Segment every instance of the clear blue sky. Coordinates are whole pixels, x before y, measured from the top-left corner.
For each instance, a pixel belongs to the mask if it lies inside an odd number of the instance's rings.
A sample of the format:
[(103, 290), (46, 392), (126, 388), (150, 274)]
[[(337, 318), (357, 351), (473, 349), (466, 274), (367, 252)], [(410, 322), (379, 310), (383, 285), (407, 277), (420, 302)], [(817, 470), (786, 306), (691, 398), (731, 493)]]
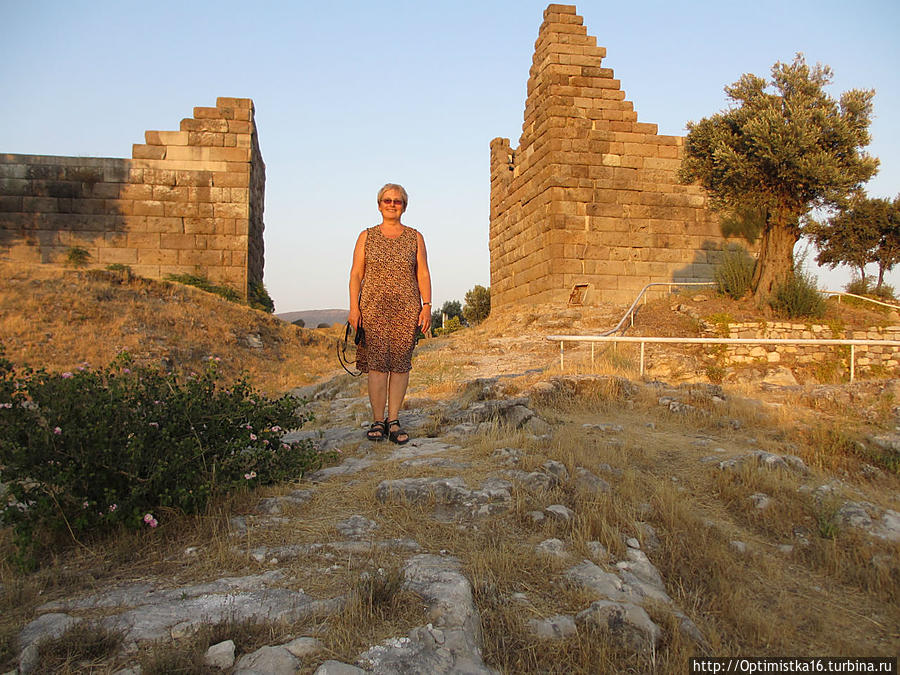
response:
[[(428, 245), (436, 304), (462, 298), (475, 284), (489, 285), (488, 220), (490, 139), (502, 135), (518, 145), (533, 45), (547, 2), (532, 0), (325, 2), (235, 2), (231, 0), (180, 2), (0, 0), (0, 153), (131, 157), (131, 144), (143, 142), (144, 130), (175, 130), (195, 106), (213, 106), (217, 96), (252, 97), (267, 176), (265, 220), (266, 285), (279, 311), (348, 306), (347, 282), (353, 244), (360, 230), (379, 221), (374, 195), (384, 182), (399, 182), (408, 188), (411, 202), (403, 222), (422, 230)], [(797, 51), (834, 69), (833, 95), (853, 87), (876, 89), (872, 153), (882, 160), (879, 175), (868, 184), (869, 195), (893, 197), (900, 192), (900, 3), (895, 0), (757, 0), (753, 2), (589, 2), (577, 4), (589, 33), (609, 50), (603, 66), (613, 68), (641, 121), (657, 123), (663, 134), (683, 134), (685, 122), (713, 114), (725, 107), (724, 87), (746, 72), (767, 76), (774, 61), (789, 61)], [(847, 280), (844, 274), (820, 273), (823, 286), (834, 287)]]

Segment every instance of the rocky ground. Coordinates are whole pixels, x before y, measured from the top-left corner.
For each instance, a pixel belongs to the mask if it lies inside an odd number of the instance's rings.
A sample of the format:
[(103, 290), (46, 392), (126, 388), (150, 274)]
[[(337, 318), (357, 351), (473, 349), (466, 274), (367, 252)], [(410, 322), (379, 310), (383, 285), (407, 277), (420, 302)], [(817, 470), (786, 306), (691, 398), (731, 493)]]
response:
[[(405, 446), (365, 441), (368, 405), (361, 382), (344, 374), (298, 391), (315, 413), (315, 423), (290, 435), (339, 452), (339, 461), (293, 484), (264, 492), (231, 514), (154, 565), (141, 566), (139, 554), (106, 576), (49, 591), (28, 609), (14, 645), (18, 673), (41, 672), (45, 645), (83, 625), (121, 636), (115, 655), (64, 672), (144, 673), (173, 671), (148, 660), (148, 651), (190, 640), (209, 626), (217, 627), (191, 672), (301, 673), (685, 672), (691, 655), (895, 655), (900, 647), (900, 498), (896, 469), (900, 448), (900, 384), (894, 381), (833, 385), (786, 385), (772, 382), (725, 389), (693, 378), (678, 384), (558, 371), (558, 345), (542, 337), (553, 332), (590, 332), (613, 325), (622, 308), (601, 307), (543, 313), (540, 308), (487, 322), (456, 337), (419, 345), (403, 422), (413, 439)], [(249, 647), (238, 635), (246, 624), (262, 624), (269, 633)]]
[[(302, 483), (259, 500), (250, 512), (231, 517), (227, 537), (231, 565), (246, 572), (178, 585), (168, 578), (145, 578), (57, 598), (39, 605), (19, 636), (19, 673), (34, 672), (40, 662), (41, 641), (63, 634), (75, 624), (90, 620), (125, 636), (122, 650), (106, 672), (138, 673), (142, 646), (158, 640), (183, 638), (207, 624), (261, 620), (305, 627), (300, 632), (248, 653), (236, 654), (234, 641), (220, 640), (204, 656), (211, 673), (491, 673), (509, 669), (484, 642), (497, 627), (484, 619), (487, 585), (471, 541), (508, 536), (509, 564), (538, 569), (544, 577), (532, 592), (527, 582), (499, 590), (500, 599), (533, 644), (570, 642), (598, 630), (619, 653), (632, 654), (645, 669), (662, 650), (678, 644), (685, 654), (719, 653), (728, 639), (678, 592), (682, 580), (667, 579), (657, 562), (665, 546), (650, 504), (643, 503), (602, 530), (588, 528), (585, 510), (629, 488), (636, 475), (622, 451), (637, 439), (659, 443), (678, 434), (667, 460), (680, 466), (667, 474), (674, 485), (690, 486), (689, 475), (700, 473), (713, 483), (723, 474), (774, 473), (787, 476), (810, 501), (838, 497), (834, 523), (893, 546), (900, 542), (900, 514), (896, 510), (896, 491), (886, 507), (849, 481), (829, 479), (790, 452), (770, 452), (743, 420), (716, 413), (728, 397), (718, 388), (686, 389), (599, 376), (536, 377), (518, 392), (510, 377), (472, 380), (459, 396), (404, 411), (402, 420), (414, 439), (405, 446), (363, 441), (366, 403), (346, 377), (298, 392), (312, 397), (320, 425), (291, 434), (341, 452), (341, 462), (305, 478)], [(397, 573), (396, 589), (418, 599), (405, 627), (349, 654), (340, 644), (332, 623), (365, 587), (388, 588), (390, 574)], [(704, 526), (723, 532), (733, 558), (751, 560), (757, 556), (797, 561), (816, 533), (796, 523), (793, 538), (765, 537), (719, 514)], [(853, 628), (852, 613), (827, 628), (850, 631), (838, 640), (843, 650), (862, 645), (862, 653), (897, 653), (897, 607), (855, 598), (877, 627)], [(594, 411), (564, 420), (553, 400), (579, 401), (579, 392), (597, 390), (617, 392), (602, 414)], [(567, 452), (559, 434), (574, 434), (597, 451), (595, 456)], [(770, 510), (778, 495), (759, 492), (750, 496), (755, 511)], [(207, 555), (200, 547), (182, 551), (185, 567)], [(900, 437), (888, 434), (873, 441), (897, 450)], [(559, 672), (552, 662), (539, 663), (534, 672)], [(703, 416), (715, 416), (718, 424), (701, 432)], [(687, 427), (672, 426), (678, 416), (691, 421)], [(897, 560), (885, 563), (896, 581)], [(821, 634), (808, 644), (830, 644)], [(331, 577), (323, 586), (315, 577)]]

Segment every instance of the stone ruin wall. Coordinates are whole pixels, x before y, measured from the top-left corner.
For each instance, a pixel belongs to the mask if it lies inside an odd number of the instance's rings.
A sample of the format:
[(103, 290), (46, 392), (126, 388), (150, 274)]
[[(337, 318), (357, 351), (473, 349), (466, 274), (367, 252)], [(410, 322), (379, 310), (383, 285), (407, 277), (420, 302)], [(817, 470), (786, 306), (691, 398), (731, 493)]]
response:
[(490, 246), (492, 308), (519, 303), (566, 303), (576, 283), (588, 285), (584, 301), (630, 302), (644, 285), (656, 281), (709, 281), (724, 242), (717, 219), (706, 208), (707, 198), (700, 186), (680, 185), (676, 177), (683, 151), (683, 137), (659, 135), (657, 125), (642, 123), (611, 70), (600, 65), (607, 52), (587, 32), (574, 6), (550, 5), (544, 12), (529, 77), (523, 127), (518, 149), (511, 148), (509, 139), (495, 138), (491, 143)]
[(131, 159), (66, 157), (0, 154), (0, 259), (17, 263), (64, 264), (71, 247), (81, 247), (90, 253), (90, 266), (127, 265), (137, 275), (160, 279), (169, 274), (198, 274), (235, 289), (246, 297), (249, 285), (262, 282), (264, 269), (263, 217), (265, 182), (265, 167), (258, 144), (252, 99), (218, 98), (215, 107), (194, 107), (193, 117), (181, 121), (180, 131), (146, 131), (144, 144), (134, 144)]

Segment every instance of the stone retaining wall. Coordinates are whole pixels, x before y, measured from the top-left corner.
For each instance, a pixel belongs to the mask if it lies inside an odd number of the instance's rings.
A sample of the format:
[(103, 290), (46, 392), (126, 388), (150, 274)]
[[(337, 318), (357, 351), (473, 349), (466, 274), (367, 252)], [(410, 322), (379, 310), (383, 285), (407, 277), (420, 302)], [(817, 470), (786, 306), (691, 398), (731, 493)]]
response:
[(131, 159), (68, 157), (0, 154), (0, 261), (63, 264), (74, 246), (88, 250), (91, 266), (127, 265), (138, 275), (155, 278), (184, 273), (204, 275), (214, 282), (229, 285), (246, 297), (250, 283), (262, 283), (264, 267), (263, 218), (265, 171), (256, 133), (253, 102), (249, 99), (218, 98), (215, 107), (194, 107), (193, 117), (181, 121), (179, 131), (146, 131), (144, 144), (134, 144)]
[[(852, 339), (875, 340), (900, 340), (900, 326), (870, 327), (866, 330), (850, 330), (827, 325), (781, 322), (753, 323), (733, 323), (707, 326), (703, 331), (705, 337), (780, 339)], [(837, 362), (849, 370), (850, 346), (786, 345), (723, 345), (721, 365), (768, 363), (803, 364), (825, 364)], [(854, 347), (856, 371), (864, 373), (881, 370), (886, 374), (896, 374), (900, 365), (900, 347), (875, 345), (871, 346), (858, 345)]]
[(509, 138), (495, 138), (491, 143), (490, 247), (492, 308), (518, 303), (566, 302), (576, 285), (587, 286), (583, 301), (600, 300), (628, 303), (645, 284), (656, 281), (709, 281), (724, 242), (717, 219), (706, 208), (707, 198), (701, 187), (680, 185), (676, 177), (683, 151), (683, 137), (658, 134), (657, 124), (641, 123), (612, 69), (601, 66), (606, 52), (586, 30), (574, 6), (552, 4), (545, 11), (530, 72), (522, 133), (517, 150), (511, 148)]

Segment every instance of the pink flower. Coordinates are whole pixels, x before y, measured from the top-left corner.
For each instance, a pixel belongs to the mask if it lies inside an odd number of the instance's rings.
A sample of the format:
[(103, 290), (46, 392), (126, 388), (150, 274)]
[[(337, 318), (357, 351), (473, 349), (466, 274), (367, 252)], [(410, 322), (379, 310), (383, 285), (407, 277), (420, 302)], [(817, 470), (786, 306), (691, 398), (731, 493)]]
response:
[(62, 373), (61, 376), (64, 379), (68, 379), (73, 377), (73, 375), (72, 373), (67, 371)]
[(55, 428), (54, 426), (53, 433), (56, 435), (61, 435), (62, 433), (61, 427), (57, 426)]
[(251, 433), (250, 436), (250, 440), (253, 441), (257, 440), (257, 436), (255, 434)]
[(112, 512), (114, 512), (117, 508), (117, 504), (111, 504), (109, 507), (109, 511)]
[(123, 368), (122, 371), (124, 374), (128, 374), (131, 372), (130, 369), (126, 368)]
[(144, 522), (149, 524), (150, 522), (155, 520), (152, 514), (151, 513), (147, 513), (143, 518)]
[(159, 423), (155, 422), (151, 422), (150, 421), (149, 426), (156, 428), (159, 428)]
[(150, 528), (156, 528), (158, 525), (158, 521), (154, 518), (149, 521)]
[(244, 477), (247, 481), (248, 480), (255, 478), (257, 475), (255, 471), (250, 471), (252, 472), (246, 473), (245, 472)]
[(10, 409), (13, 407), (12, 403), (6, 402), (8, 403), (0, 403), (0, 409)]
[(86, 501), (82, 503), (82, 508), (85, 509), (89, 507), (89, 503), (90, 502)]

